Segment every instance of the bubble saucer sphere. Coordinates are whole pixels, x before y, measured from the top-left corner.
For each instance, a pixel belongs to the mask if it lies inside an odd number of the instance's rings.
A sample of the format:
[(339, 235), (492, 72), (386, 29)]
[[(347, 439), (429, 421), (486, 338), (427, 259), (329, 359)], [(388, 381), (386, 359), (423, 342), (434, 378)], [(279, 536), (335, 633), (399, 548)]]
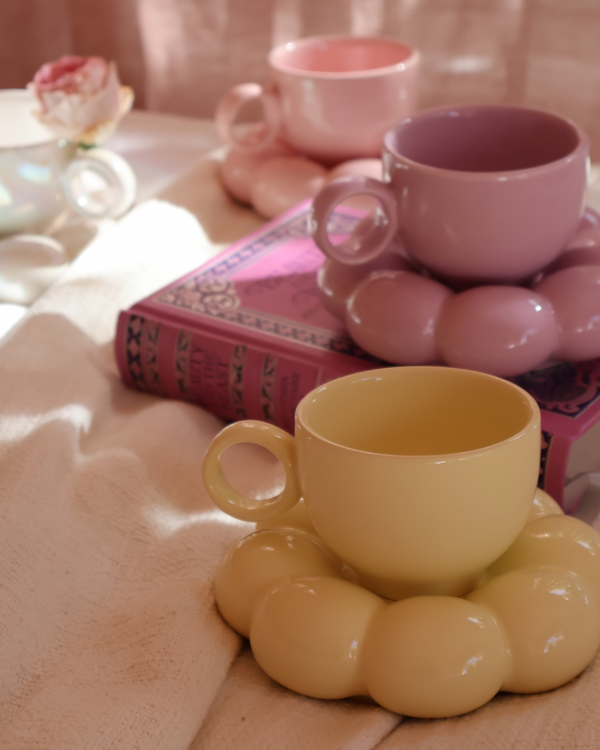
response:
[(393, 602), (370, 591), (355, 573), (328, 549), (318, 537), (302, 501), (286, 514), (258, 525), (257, 530), (234, 545), (219, 569), (216, 582), (216, 600), (223, 618), (242, 635), (249, 638), (256, 661), (268, 675), (287, 688), (312, 697), (326, 699), (367, 696), (389, 710), (414, 717), (435, 718), (463, 714), (484, 705), (500, 691), (528, 693), (550, 690), (568, 682), (586, 668), (600, 645), (600, 535), (581, 521), (563, 515), (559, 506), (542, 490), (537, 491), (524, 529), (506, 552), (482, 573), (476, 586), (462, 597), (419, 595)]
[(411, 261), (397, 237), (377, 260), (378, 268), (373, 268), (373, 262), (349, 265), (327, 258), (317, 278), (321, 302), (332, 314), (344, 321), (352, 338), (367, 352), (385, 361), (400, 365), (428, 364), (440, 362), (456, 367), (476, 370), (503, 377), (516, 376), (539, 367), (549, 360), (579, 361), (600, 358), (600, 215), (590, 208), (586, 208), (577, 231), (563, 253), (551, 264), (524, 285), (493, 284), (460, 288), (431, 277), (426, 268), (406, 267)]

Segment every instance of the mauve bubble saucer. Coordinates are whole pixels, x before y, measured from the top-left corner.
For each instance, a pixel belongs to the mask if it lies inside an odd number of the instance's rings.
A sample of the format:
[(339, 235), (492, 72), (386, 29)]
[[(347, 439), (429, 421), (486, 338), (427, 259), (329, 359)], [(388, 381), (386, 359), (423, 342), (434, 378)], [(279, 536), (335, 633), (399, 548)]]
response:
[(542, 365), (549, 360), (581, 361), (600, 357), (600, 215), (588, 206), (577, 231), (559, 258), (526, 285), (485, 285), (457, 290), (431, 278), (426, 269), (406, 270), (406, 253), (400, 264), (401, 243), (395, 242), (374, 270), (372, 263), (350, 267), (328, 259), (317, 279), (323, 304), (345, 322), (352, 337), (366, 351), (386, 361), (400, 365), (429, 364), (438, 362), (506, 377), (523, 374)]

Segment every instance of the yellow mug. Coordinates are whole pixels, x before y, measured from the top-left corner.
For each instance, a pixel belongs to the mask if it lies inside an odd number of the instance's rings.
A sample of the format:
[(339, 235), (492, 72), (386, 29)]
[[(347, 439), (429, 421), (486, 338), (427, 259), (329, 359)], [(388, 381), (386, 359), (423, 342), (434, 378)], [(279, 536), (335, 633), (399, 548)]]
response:
[[(321, 540), (339, 557), (354, 568), (364, 586), (393, 600), (419, 594), (461, 595), (472, 588), (480, 573), (508, 548), (525, 525), (536, 488), (540, 455), (540, 413), (534, 398), (511, 382), (478, 372), (448, 367), (390, 367), (357, 373), (324, 384), (306, 395), (297, 407), (294, 436), (270, 424), (250, 420), (229, 425), (213, 440), (203, 463), (203, 479), (210, 497), (221, 510), (238, 519), (257, 522), (277, 518), (303, 497), (312, 522)], [(251, 500), (234, 490), (224, 477), (219, 457), (231, 445), (243, 442), (258, 444), (270, 450), (283, 464), (287, 478), (283, 491), (270, 499)]]

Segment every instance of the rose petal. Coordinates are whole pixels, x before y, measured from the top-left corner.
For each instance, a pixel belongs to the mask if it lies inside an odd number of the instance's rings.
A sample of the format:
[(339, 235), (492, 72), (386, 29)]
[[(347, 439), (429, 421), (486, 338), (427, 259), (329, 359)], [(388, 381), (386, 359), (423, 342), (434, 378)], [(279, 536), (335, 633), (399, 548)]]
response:
[(128, 87), (121, 87), (116, 67), (113, 61), (109, 64), (101, 58), (81, 58), (68, 56), (42, 67), (28, 88), (35, 94), (40, 104), (40, 110), (36, 113), (37, 117), (59, 137), (86, 143), (97, 143), (105, 139), (112, 133), (121, 117), (131, 108), (133, 101), (133, 91)]

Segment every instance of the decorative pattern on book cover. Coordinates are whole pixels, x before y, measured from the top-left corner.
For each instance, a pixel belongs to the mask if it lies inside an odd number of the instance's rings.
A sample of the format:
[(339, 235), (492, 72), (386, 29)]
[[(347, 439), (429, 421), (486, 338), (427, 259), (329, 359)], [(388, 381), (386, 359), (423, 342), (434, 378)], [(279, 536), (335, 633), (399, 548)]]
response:
[(158, 369), (158, 346), (161, 324), (154, 321), (147, 321), (141, 316), (131, 315), (126, 326), (126, 343), (125, 348), (127, 373), (132, 385), (140, 390), (164, 397), (166, 394), (161, 384)]
[[(513, 381), (529, 392), (536, 400), (546, 415), (555, 415), (572, 420), (582, 420), (589, 416), (595, 423), (600, 406), (600, 359), (576, 363), (563, 362), (513, 378)], [(575, 428), (578, 434), (583, 428)], [(586, 419), (586, 426), (590, 419)]]
[[(200, 318), (213, 318), (233, 327), (252, 329), (261, 333), (325, 351), (329, 351), (376, 363), (376, 359), (362, 350), (320, 305), (314, 280), (316, 270), (324, 259), (309, 237), (306, 225), (307, 214), (303, 210), (300, 214), (267, 226), (263, 233), (241, 245), (237, 245), (174, 284), (152, 296), (151, 300), (155, 305), (186, 311)], [(330, 220), (329, 232), (340, 236), (349, 234), (360, 218), (358, 214), (338, 212)], [(285, 248), (285, 257), (275, 259), (276, 249)], [(314, 308), (311, 312), (316, 324), (310, 324), (311, 311), (305, 309), (307, 304)], [(261, 304), (267, 294), (268, 308)]]

